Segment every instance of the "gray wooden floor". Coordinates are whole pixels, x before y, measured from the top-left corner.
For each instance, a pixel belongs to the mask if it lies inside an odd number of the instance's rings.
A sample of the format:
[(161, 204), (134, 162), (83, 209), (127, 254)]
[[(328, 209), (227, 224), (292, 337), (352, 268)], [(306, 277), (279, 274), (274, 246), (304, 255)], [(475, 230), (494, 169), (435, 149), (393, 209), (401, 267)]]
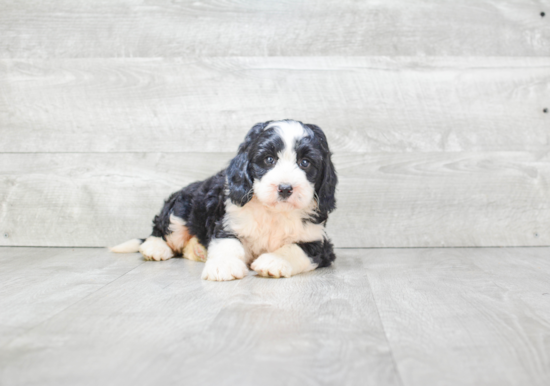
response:
[(150, 385), (154, 384), (217, 385), (509, 385), (550, 385), (550, 248), (368, 249), (339, 249), (336, 266), (288, 279), (268, 279), (250, 276), (240, 281), (221, 283), (200, 281), (202, 264), (181, 259), (164, 262), (145, 262), (139, 254), (113, 255), (103, 249), (0, 248), (0, 385)]

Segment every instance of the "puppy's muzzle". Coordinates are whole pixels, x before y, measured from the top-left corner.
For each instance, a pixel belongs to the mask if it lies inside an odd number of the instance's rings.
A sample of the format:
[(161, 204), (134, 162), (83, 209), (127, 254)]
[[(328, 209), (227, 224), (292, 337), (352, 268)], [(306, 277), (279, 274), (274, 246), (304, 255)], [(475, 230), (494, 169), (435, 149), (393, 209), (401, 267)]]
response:
[(278, 187), (278, 193), (280, 198), (285, 199), (286, 199), (291, 196), (293, 192), (293, 188), (291, 185), (287, 184), (280, 184)]

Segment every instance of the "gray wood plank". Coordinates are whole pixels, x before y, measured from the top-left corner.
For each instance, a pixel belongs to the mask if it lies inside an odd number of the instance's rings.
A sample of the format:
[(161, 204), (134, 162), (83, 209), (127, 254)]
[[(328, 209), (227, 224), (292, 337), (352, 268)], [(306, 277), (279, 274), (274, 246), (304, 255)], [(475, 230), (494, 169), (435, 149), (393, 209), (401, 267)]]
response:
[(209, 385), (251, 385), (259, 382), (263, 385), (401, 385), (379, 318), (365, 272), (361, 267), (361, 254), (347, 254), (335, 267), (322, 269), (286, 280), (276, 280), (250, 276), (241, 281), (221, 283), (201, 281), (200, 273), (204, 264), (176, 258), (165, 262), (147, 262), (73, 306), (6, 345), (0, 351), (0, 383), (12, 385), (141, 385), (164, 384)]
[(549, 278), (550, 266), (550, 255), (546, 249), (532, 248), (523, 248), (518, 250), (512, 249), (505, 249), (497, 254), (490, 254), (482, 250), (473, 249), (464, 257), (468, 263), (482, 270), (490, 276), (495, 285), (506, 289), (513, 294), (518, 304), (524, 304), (534, 311), (535, 317), (550, 321), (550, 282)]
[(41, 0), (24, 2), (5, 0), (0, 2), (0, 56), (5, 57), (114, 57), (249, 56), (409, 55), (430, 56), (548, 56), (550, 52), (550, 28), (545, 17), (541, 18), (540, 13), (549, 7), (537, 0), (494, 1), (490, 0), (445, 1), (431, 0), (414, 1), (392, 0), (382, 2), (332, 1), (307, 0), (278, 2), (216, 1), (178, 1), (160, 0), (154, 1), (122, 0), (94, 2), (68, 0), (51, 2)]
[[(439, 153), (355, 154), (337, 154), (334, 159), (341, 180), (337, 193), (338, 209), (331, 215), (328, 230), (336, 245), (342, 247), (500, 246), (550, 245), (550, 159), (548, 153), (510, 152)], [(234, 154), (185, 153), (179, 154), (139, 153), (111, 154), (0, 154), (0, 245), (70, 246), (100, 246), (113, 245), (131, 238), (148, 236), (152, 217), (159, 211), (163, 201), (170, 193), (194, 181), (205, 178), (224, 167)]]
[[(163, 262), (147, 262), (3, 345), (0, 351), (0, 383), (12, 385), (135, 384), (179, 383), (194, 384), (257, 384), (260, 378), (263, 384), (420, 385), (546, 385), (550, 380), (550, 306), (547, 302), (550, 248), (461, 249), (403, 249), (337, 250), (338, 259), (333, 267), (286, 279), (268, 279), (250, 276), (241, 281), (224, 283), (203, 282), (199, 278), (203, 264), (180, 259)], [(138, 255), (114, 256), (103, 250), (69, 250), (0, 248), (1, 265), (12, 268), (8, 275), (15, 281), (26, 281), (28, 272), (20, 267), (34, 267), (39, 264), (55, 273), (57, 282), (68, 282), (74, 272), (59, 269), (59, 261), (80, 267), (82, 275), (99, 279), (113, 260), (133, 259)], [(37, 289), (35, 284), (4, 292), (0, 298), (0, 307), (5, 310), (6, 294), (21, 297), (40, 310), (42, 298), (33, 295)], [(66, 287), (56, 286), (50, 293), (65, 297)], [(42, 260), (25, 251), (33, 251), (48, 257)]]
[(2, 349), (11, 341), (66, 309), (143, 263), (143, 259), (138, 254), (115, 256), (106, 253), (104, 249), (92, 249), (88, 250), (76, 249), (40, 248), (17, 248), (1, 247), (0, 253), (0, 342)]
[(550, 88), (550, 58), (514, 58), (470, 57), (465, 58), (349, 57), (321, 58), (296, 58), (104, 59), (0, 60), (0, 152), (145, 152), (234, 151), (254, 123), (274, 119), (292, 118), (319, 125), (326, 131), (333, 151), (359, 152), (462, 151), (548, 151), (550, 115), (543, 112)]
[[(532, 274), (550, 276), (549, 248), (515, 249), (439, 249), (364, 250), (363, 265), (368, 268), (368, 275), (384, 327), (404, 385), (548, 385), (550, 381), (550, 303), (540, 290), (541, 280), (532, 281)], [(550, 285), (546, 279), (545, 291), (550, 291)], [(538, 301), (525, 301), (529, 297)]]

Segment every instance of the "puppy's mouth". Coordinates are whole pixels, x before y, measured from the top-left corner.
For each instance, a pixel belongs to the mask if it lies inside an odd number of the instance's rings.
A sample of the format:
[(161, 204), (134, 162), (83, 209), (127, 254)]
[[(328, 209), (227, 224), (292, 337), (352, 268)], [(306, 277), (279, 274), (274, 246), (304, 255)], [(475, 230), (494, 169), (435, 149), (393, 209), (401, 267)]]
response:
[(272, 205), (277, 206), (282, 206), (280, 207), (286, 206), (294, 208), (292, 209), (297, 209), (298, 207), (294, 201), (295, 200), (291, 200), (288, 198), (280, 198), (280, 197), (276, 199), (278, 200)]
[(258, 199), (261, 204), (270, 209), (279, 212), (287, 212), (304, 209), (306, 207), (310, 204), (307, 199), (307, 194), (304, 194), (303, 188), (300, 184), (280, 183), (272, 183), (265, 187), (259, 186), (255, 190), (254, 196)]
[(278, 200), (268, 205), (271, 208), (277, 211), (292, 211), (298, 209), (300, 207), (286, 199), (279, 200), (278, 198)]
[(274, 196), (275, 194), (276, 198), (272, 203), (271, 206), (276, 207), (283, 210), (290, 210), (301, 209), (303, 205), (301, 196), (299, 188), (288, 189), (279, 185), (275, 189)]

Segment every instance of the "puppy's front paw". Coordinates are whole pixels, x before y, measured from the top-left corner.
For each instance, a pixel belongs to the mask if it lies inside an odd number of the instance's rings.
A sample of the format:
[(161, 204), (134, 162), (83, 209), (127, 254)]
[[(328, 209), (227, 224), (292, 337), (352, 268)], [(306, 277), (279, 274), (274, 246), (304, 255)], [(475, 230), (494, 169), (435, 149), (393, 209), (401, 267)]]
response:
[(271, 253), (266, 253), (261, 255), (251, 264), (251, 268), (255, 271), (260, 275), (266, 277), (273, 277), (277, 278), (284, 277), (291, 277), (292, 273), (292, 268), (291, 264), (287, 261), (279, 257), (275, 254)]
[(215, 259), (207, 260), (201, 276), (203, 280), (220, 281), (228, 281), (242, 278), (247, 275), (248, 269), (245, 263), (241, 260), (237, 258), (219, 258)]
[(168, 245), (162, 238), (158, 237), (151, 236), (146, 239), (146, 241), (140, 246), (139, 250), (145, 258), (147, 260), (153, 260), (157, 261), (164, 260), (168, 260), (174, 256), (172, 249)]

